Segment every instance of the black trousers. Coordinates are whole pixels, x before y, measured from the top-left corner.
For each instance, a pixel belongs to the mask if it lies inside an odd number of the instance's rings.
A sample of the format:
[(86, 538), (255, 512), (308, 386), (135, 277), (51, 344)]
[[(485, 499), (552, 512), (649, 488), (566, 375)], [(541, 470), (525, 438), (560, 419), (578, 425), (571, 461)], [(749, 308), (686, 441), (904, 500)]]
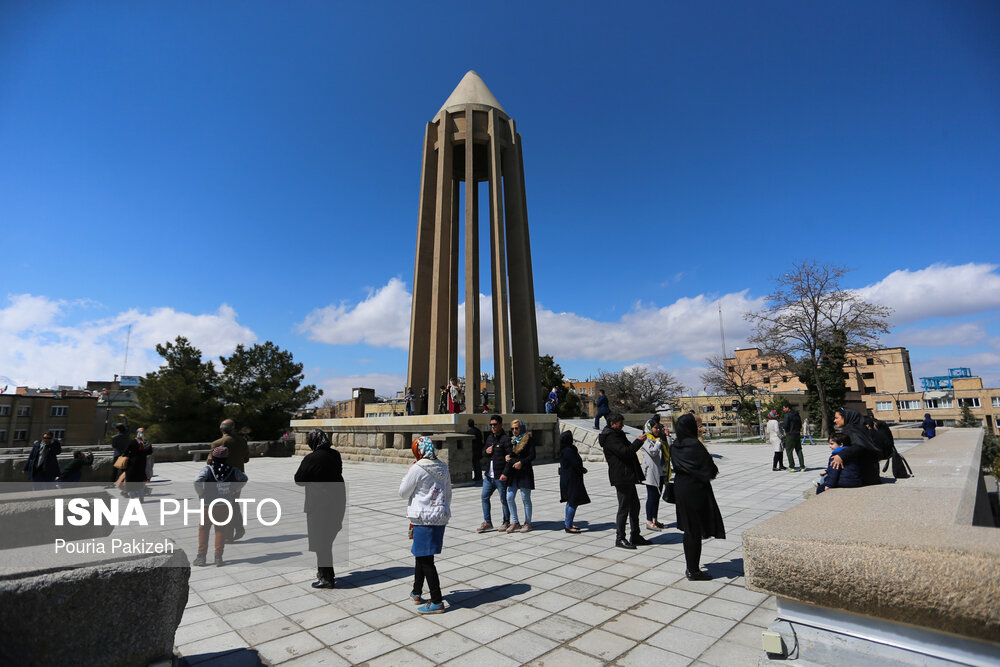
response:
[(616, 536), (618, 540), (625, 540), (625, 523), (627, 516), (631, 525), (631, 536), (635, 537), (640, 534), (639, 517), (640, 503), (635, 484), (615, 485), (618, 502), (618, 511), (616, 517)]
[(422, 594), (424, 582), (426, 580), (429, 590), (431, 602), (437, 604), (442, 603), (442, 597), (439, 578), (434, 561), (434, 555), (415, 557), (415, 572), (414, 579), (413, 594), (418, 596)]
[(701, 536), (693, 533), (685, 532), (683, 535), (683, 548), (685, 556), (686, 565), (688, 572), (694, 573), (700, 569), (700, 560), (702, 549), (702, 540)]
[(774, 452), (773, 456), (772, 465), (772, 469), (775, 470), (784, 469), (783, 460), (783, 452)]

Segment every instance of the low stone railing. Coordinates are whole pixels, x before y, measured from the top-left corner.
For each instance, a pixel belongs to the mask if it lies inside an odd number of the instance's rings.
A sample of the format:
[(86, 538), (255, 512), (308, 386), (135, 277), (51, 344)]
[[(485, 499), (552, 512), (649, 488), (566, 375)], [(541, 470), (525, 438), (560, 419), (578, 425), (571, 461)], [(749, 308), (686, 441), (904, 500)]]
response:
[(886, 484), (855, 489), (834, 489), (812, 498), (746, 531), (742, 537), (747, 588), (778, 596), (778, 632), (784, 640), (783, 650), (791, 652), (793, 643), (810, 662), (851, 659), (850, 645), (863, 653), (885, 653), (884, 658), (923, 661), (929, 658), (979, 664), (984, 656), (1000, 657), (1000, 531), (994, 526), (980, 469), (983, 429), (953, 429), (904, 453), (915, 476)]

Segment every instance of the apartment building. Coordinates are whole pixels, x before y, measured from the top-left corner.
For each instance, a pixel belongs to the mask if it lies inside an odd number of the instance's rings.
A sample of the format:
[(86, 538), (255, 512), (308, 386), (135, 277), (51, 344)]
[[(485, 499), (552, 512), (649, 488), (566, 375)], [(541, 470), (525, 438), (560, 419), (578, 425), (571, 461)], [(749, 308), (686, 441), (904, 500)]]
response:
[(49, 430), (65, 445), (90, 445), (99, 441), (103, 424), (97, 420), (97, 398), (84, 391), (74, 390), (68, 387), (44, 390), (19, 386), (14, 393), (0, 394), (0, 447), (27, 447)]
[(924, 391), (881, 392), (864, 396), (865, 405), (875, 417), (890, 422), (917, 422), (923, 420), (926, 413), (940, 426), (954, 426), (961, 419), (963, 406), (967, 406), (975, 418), (979, 420), (988, 433), (1000, 434), (1000, 388), (988, 388), (983, 386), (982, 378), (973, 375), (969, 368), (949, 368), (949, 375), (923, 379)]

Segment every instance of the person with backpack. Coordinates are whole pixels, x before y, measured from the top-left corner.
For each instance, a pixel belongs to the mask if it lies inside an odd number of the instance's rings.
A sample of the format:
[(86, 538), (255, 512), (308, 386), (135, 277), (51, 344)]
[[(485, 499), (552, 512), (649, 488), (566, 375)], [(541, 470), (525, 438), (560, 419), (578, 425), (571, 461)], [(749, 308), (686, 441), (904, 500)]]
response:
[[(196, 557), (191, 565), (205, 567), (209, 534), (213, 524), (215, 526), (214, 565), (220, 567), (224, 565), (223, 555), (226, 538), (232, 531), (231, 525), (236, 501), (239, 492), (248, 479), (245, 473), (228, 464), (229, 454), (228, 448), (221, 446), (212, 450), (212, 463), (204, 467), (194, 482), (196, 493), (204, 502), (198, 533), (198, 547)], [(222, 499), (225, 503), (216, 503), (209, 512), (212, 500)]]
[(861, 472), (862, 485), (871, 485), (881, 483), (878, 467), (878, 458), (880, 451), (870, 431), (864, 427), (862, 417), (860, 413), (850, 408), (841, 407), (835, 411), (834, 420), (834, 425), (849, 437), (851, 444), (843, 447), (840, 452), (831, 456), (830, 465), (835, 469), (843, 469), (846, 463), (857, 463)]

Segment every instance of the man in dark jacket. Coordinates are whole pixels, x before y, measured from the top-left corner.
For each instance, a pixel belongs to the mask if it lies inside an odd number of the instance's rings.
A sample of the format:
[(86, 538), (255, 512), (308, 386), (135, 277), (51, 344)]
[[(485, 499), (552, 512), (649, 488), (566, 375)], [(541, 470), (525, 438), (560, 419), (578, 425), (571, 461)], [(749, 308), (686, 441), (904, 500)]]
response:
[(510, 511), (507, 499), (507, 482), (500, 479), (505, 468), (507, 455), (511, 453), (510, 437), (504, 432), (501, 416), (495, 414), (490, 417), (490, 432), (486, 437), (482, 454), (485, 459), (482, 492), (481, 497), (483, 512), (483, 522), (477, 532), (482, 533), (493, 530), (490, 499), (494, 491), (499, 490), (503, 519), (499, 532), (505, 532), (510, 526)]
[(596, 407), (596, 413), (594, 423), (594, 428), (598, 430), (601, 416), (605, 416), (606, 422), (607, 423), (609, 412), (610, 414), (609, 403), (605, 391), (602, 389), (598, 391), (598, 396), (595, 403)]
[(482, 464), (483, 434), (481, 430), (476, 427), (474, 420), (470, 418), (467, 422), (468, 427), (467, 434), (471, 436), (473, 440), (472, 446), (473, 468), (474, 482), (482, 482)]
[[(219, 425), (221, 437), (211, 443), (212, 450), (221, 447), (226, 447), (229, 453), (228, 464), (241, 472), (245, 472), (245, 466), (249, 459), (249, 449), (247, 441), (235, 432), (235, 422), (231, 419), (225, 419)], [(240, 507), (238, 503), (234, 508), (234, 515), (235, 531), (231, 533), (228, 541), (240, 540), (245, 534), (245, 528)], [(205, 461), (207, 465), (212, 465), (212, 455), (210, 454)]]
[[(615, 546), (626, 549), (635, 549), (635, 545), (648, 545), (648, 541), (640, 535), (639, 518), (640, 503), (635, 485), (644, 480), (637, 454), (645, 439), (645, 433), (630, 444), (623, 431), (624, 421), (622, 414), (612, 413), (607, 417), (609, 425), (605, 427), (599, 436), (599, 443), (604, 451), (607, 463), (610, 484), (616, 488), (618, 503), (618, 511), (616, 517), (616, 541)], [(626, 515), (630, 521), (631, 539), (625, 540), (625, 525)]]
[(51, 431), (46, 431), (41, 440), (34, 442), (28, 458), (23, 467), (23, 472), (27, 474), (33, 485), (33, 489), (46, 488), (48, 484), (54, 482), (59, 475), (59, 467), (57, 457), (61, 450), (61, 444), (59, 440), (55, 439)]
[[(782, 425), (785, 435), (785, 448), (788, 460), (788, 467), (789, 471), (797, 472), (805, 471), (801, 442), (802, 421), (798, 412), (787, 404), (783, 406), (784, 415)], [(797, 451), (800, 467), (794, 468), (793, 451)]]
[(115, 424), (116, 433), (111, 437), (111, 443), (113, 450), (113, 456), (111, 474), (113, 484), (121, 473), (121, 470), (114, 468), (113, 464), (117, 461), (119, 457), (123, 456), (131, 441), (128, 435), (127, 419), (124, 423)]

